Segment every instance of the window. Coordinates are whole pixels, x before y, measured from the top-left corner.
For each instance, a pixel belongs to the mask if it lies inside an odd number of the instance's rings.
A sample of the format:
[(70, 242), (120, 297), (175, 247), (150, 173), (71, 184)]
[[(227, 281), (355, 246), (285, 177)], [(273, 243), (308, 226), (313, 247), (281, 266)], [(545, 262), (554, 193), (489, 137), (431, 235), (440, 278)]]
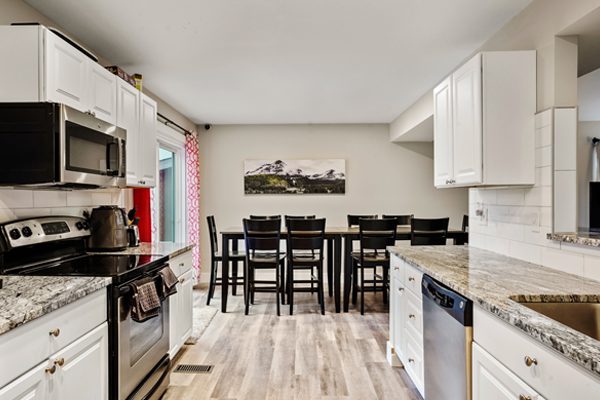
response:
[(158, 127), (158, 175), (157, 184), (153, 191), (153, 219), (154, 223), (153, 230), (153, 236), (155, 241), (180, 242), (185, 242), (186, 234), (184, 221), (186, 192), (185, 181), (185, 137), (173, 129), (159, 122)]

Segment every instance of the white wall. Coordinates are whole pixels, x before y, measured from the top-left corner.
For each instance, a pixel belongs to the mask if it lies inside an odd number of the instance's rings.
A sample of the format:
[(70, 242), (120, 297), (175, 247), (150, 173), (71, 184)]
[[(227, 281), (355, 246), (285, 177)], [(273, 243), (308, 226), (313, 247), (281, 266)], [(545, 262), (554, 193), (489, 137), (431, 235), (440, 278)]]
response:
[[(241, 226), (241, 219), (250, 214), (314, 214), (327, 218), (329, 226), (345, 226), (347, 213), (411, 213), (423, 217), (435, 217), (450, 216), (450, 227), (459, 227), (468, 207), (467, 189), (436, 190), (433, 186), (432, 143), (390, 144), (387, 125), (289, 125), (283, 126), (231, 125), (214, 127), (210, 131), (202, 131), (200, 135), (200, 193), (202, 236), (201, 252), (205, 262), (208, 258), (208, 238), (206, 234), (206, 216), (214, 213), (218, 227)], [(243, 176), (243, 163), (245, 159), (280, 159), (345, 158), (347, 178), (345, 195), (244, 195)]]

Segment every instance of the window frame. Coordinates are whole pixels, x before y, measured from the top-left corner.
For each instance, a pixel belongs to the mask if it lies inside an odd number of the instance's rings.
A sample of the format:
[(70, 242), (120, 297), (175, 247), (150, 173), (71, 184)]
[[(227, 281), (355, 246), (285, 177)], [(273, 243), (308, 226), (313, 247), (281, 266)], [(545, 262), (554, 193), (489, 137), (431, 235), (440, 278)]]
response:
[[(174, 243), (180, 243), (185, 242), (187, 237), (187, 227), (185, 223), (185, 216), (187, 192), (185, 173), (185, 136), (167, 125), (159, 121), (157, 128), (157, 146), (156, 150), (157, 168), (156, 175), (157, 179), (154, 193), (155, 197), (155, 203), (160, 205), (159, 192), (158, 188), (160, 183), (159, 167), (160, 169), (159, 150), (161, 148), (173, 152), (175, 156), (175, 164), (174, 162), (175, 174), (174, 180), (175, 182), (175, 232)], [(160, 221), (157, 219), (157, 233), (155, 241), (159, 241)], [(158, 217), (159, 210), (155, 213)]]

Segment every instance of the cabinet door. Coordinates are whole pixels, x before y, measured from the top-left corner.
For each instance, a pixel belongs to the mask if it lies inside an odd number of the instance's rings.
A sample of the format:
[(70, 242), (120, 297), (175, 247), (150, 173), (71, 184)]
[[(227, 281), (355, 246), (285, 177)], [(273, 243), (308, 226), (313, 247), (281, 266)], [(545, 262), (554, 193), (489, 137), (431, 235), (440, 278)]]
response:
[(58, 367), (53, 376), (53, 386), (51, 399), (65, 399), (108, 400), (108, 330), (107, 323), (104, 323), (54, 355), (49, 359)]
[(394, 340), (393, 345), (396, 353), (401, 360), (405, 353), (406, 344), (406, 340), (404, 332), (405, 322), (405, 298), (406, 294), (405, 289), (399, 280), (395, 279), (394, 282), (395, 290), (392, 295), (393, 306), (394, 310), (394, 322), (393, 320)]
[(497, 360), (475, 343), (473, 343), (473, 364), (472, 368), (473, 380), (473, 392), (472, 396), (473, 400), (511, 400), (520, 399), (543, 400), (543, 398)]
[(140, 178), (138, 166), (139, 143), (140, 93), (137, 89), (118, 77), (117, 80), (117, 125), (127, 130), (126, 155), (126, 160), (127, 182), (128, 186), (136, 186), (140, 184)]
[(481, 53), (466, 63), (452, 75), (452, 91), (453, 139), (453, 168), (455, 184), (477, 184), (482, 182), (482, 155), (483, 151), (482, 142), (482, 76)]
[(97, 63), (91, 62), (89, 64), (89, 108), (95, 116), (111, 124), (116, 124), (117, 119), (116, 116), (116, 105), (117, 95), (116, 76)]
[(63, 103), (83, 112), (89, 111), (87, 98), (88, 94), (88, 65), (91, 61), (89, 58), (65, 41), (51, 32), (46, 32), (45, 61), (45, 75), (46, 100), (54, 102)]
[(48, 392), (49, 388), (48, 381), (51, 375), (45, 370), (50, 366), (47, 360), (35, 367), (12, 382), (0, 389), (0, 400), (21, 400), (25, 399), (30, 400), (44, 400), (48, 398)]
[(183, 345), (190, 336), (192, 332), (193, 316), (193, 271), (191, 269), (179, 278), (181, 294), (180, 299), (180, 314), (178, 324), (179, 322), (179, 336), (181, 345)]
[(450, 76), (434, 89), (433, 99), (434, 97), (434, 186), (439, 187), (448, 185), (453, 177), (453, 134), (452, 111), (452, 79)]
[(148, 187), (154, 187), (156, 182), (157, 164), (157, 141), (156, 137), (157, 109), (157, 105), (154, 100), (142, 94), (141, 96), (140, 115), (140, 135), (138, 159), (140, 168), (141, 186)]
[(169, 354), (172, 359), (176, 355), (180, 348), (180, 327), (179, 323), (181, 306), (180, 306), (182, 294), (181, 288), (181, 284), (177, 282), (176, 290), (177, 288), (177, 293), (169, 297), (169, 343), (170, 341), (169, 350)]

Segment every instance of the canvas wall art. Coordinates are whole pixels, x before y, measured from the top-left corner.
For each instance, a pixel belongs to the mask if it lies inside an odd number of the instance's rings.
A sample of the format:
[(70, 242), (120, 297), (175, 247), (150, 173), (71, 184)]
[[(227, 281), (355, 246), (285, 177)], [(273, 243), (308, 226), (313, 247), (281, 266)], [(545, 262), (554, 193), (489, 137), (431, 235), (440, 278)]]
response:
[(245, 160), (244, 165), (244, 184), (245, 194), (344, 194), (346, 177), (345, 164), (345, 159), (285, 160), (279, 159), (275, 160)]

